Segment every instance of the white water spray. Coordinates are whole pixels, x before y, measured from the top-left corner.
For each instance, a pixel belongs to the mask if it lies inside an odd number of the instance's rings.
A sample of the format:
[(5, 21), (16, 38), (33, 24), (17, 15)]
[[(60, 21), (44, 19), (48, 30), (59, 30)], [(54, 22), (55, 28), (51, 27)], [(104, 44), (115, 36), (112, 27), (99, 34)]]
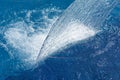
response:
[(63, 33), (62, 33), (58, 36), (54, 36), (51, 38), (50, 39), (48, 43), (47, 41), (47, 45), (43, 46), (45, 47), (45, 50), (42, 52), (45, 54), (41, 54), (39, 57), (42, 61), (44, 59), (53, 53), (54, 52), (63, 48), (65, 48), (65, 46), (71, 43), (77, 42), (78, 41), (83, 40), (95, 35), (95, 34), (98, 32), (93, 29), (89, 28), (86, 26), (77, 22), (73, 22), (71, 23), (70, 23), (66, 26), (70, 26), (66, 28)]
[(115, 6), (118, 2), (120, 0), (77, 0), (71, 4), (66, 10), (62, 16), (58, 19), (51, 29), (48, 35), (43, 44), (42, 48), (40, 50), (39, 57), (38, 55), (37, 61), (40, 62), (40, 61), (45, 59), (49, 56), (53, 54), (55, 51), (60, 50), (70, 43), (74, 43), (88, 38), (95, 35), (99, 30), (100, 28), (107, 16), (110, 12)]

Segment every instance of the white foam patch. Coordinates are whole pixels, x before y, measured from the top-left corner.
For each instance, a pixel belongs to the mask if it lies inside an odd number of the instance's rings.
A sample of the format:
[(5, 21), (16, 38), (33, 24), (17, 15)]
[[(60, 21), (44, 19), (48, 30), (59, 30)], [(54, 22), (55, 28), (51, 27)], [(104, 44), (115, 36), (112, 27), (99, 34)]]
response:
[[(24, 65), (29, 64), (27, 63), (34, 64), (39, 53), (39, 51), (51, 27), (55, 22), (58, 18), (58, 15), (55, 15), (51, 18), (48, 17), (51, 12), (59, 13), (62, 11), (56, 8), (48, 8), (46, 9), (40, 10), (42, 11), (36, 10), (23, 11), (20, 13), (26, 13), (26, 19), (29, 23), (29, 24), (23, 21), (14, 21), (6, 26), (9, 26), (8, 30), (7, 28), (4, 34), (6, 36), (4, 36), (7, 41), (7, 44), (11, 47), (15, 49), (15, 50), (12, 51), (12, 55), (13, 57), (17, 57), (22, 61), (24, 62)], [(44, 25), (39, 26), (34, 24), (34, 23), (38, 23), (36, 22), (34, 22), (30, 20), (31, 16), (31, 14), (35, 14), (33, 13), (42, 13), (42, 17), (39, 18), (39, 17), (35, 20), (37, 21), (37, 19), (39, 23), (39, 19), (42, 19)], [(38, 28), (34, 28), (35, 25)]]
[(50, 36), (49, 41), (48, 39), (46, 45), (45, 43), (42, 49), (41, 48), (41, 52), (39, 56), (39, 61), (44, 59), (53, 54), (55, 51), (60, 50), (63, 48), (65, 48), (65, 46), (72, 43), (73, 44), (76, 42), (86, 39), (95, 35), (98, 31), (96, 31), (96, 30), (86, 26), (83, 24), (81, 24), (77, 22), (71, 22), (73, 23), (69, 23), (66, 27), (68, 27), (64, 30), (63, 31), (62, 33), (54, 36)]
[[(39, 48), (40, 48), (47, 34), (48, 33), (42, 33), (44, 34), (38, 33), (36, 33), (30, 36), (28, 36), (27, 31), (23, 29), (19, 28), (11, 28), (7, 30), (5, 34), (5, 36), (7, 39), (9, 44), (13, 46), (11, 47), (13, 47), (19, 50), (20, 51), (21, 51), (20, 55), (23, 56), (25, 56), (26, 55), (28, 60), (35, 60), (39, 52)], [(24, 54), (25, 53), (27, 54)]]

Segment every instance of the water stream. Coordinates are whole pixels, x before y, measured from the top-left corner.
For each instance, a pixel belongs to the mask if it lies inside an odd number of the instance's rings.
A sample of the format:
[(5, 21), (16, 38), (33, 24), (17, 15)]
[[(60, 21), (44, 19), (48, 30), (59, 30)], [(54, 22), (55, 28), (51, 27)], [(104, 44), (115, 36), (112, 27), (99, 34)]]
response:
[(86, 39), (91, 37), (95, 35), (101, 31), (101, 26), (106, 18), (107, 16), (110, 12), (115, 6), (118, 2), (120, 0), (76, 0), (70, 5), (62, 15), (56, 22), (51, 29), (40, 50), (39, 55), (37, 59), (37, 61), (39, 61), (43, 60), (54, 53), (55, 52), (59, 50), (61, 50), (67, 47), (68, 44), (73, 44), (77, 42), (79, 42)]

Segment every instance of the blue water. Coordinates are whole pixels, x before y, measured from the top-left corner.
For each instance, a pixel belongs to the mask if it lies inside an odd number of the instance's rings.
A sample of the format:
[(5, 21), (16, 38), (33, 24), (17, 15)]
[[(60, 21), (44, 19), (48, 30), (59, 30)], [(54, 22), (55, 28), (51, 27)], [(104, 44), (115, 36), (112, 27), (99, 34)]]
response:
[(56, 54), (51, 57), (49, 57), (41, 63), (38, 67), (34, 68), (32, 68), (37, 55), (38, 55), (39, 51), (39, 45), (41, 42), (41, 34), (47, 35), (49, 29), (62, 14), (65, 10), (73, 1), (74, 0), (35, 0), (37, 1), (31, 0), (27, 0), (23, 1), (17, 0), (18, 1), (12, 0), (1, 0), (0, 3), (0, 80), (119, 80), (120, 78), (120, 24), (120, 3), (117, 4), (115, 8), (113, 8), (111, 12), (110, 12), (105, 21), (101, 26), (103, 31), (87, 40), (83, 40), (81, 43), (78, 43), (74, 44), (67, 48), (61, 51), (56, 52)]

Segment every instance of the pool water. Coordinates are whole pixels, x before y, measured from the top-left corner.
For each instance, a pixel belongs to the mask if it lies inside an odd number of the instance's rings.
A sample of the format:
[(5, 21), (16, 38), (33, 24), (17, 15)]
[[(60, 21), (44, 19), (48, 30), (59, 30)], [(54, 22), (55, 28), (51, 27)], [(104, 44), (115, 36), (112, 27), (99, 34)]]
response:
[(1, 0), (0, 3), (0, 80), (119, 80), (120, 78), (120, 42), (120, 15), (119, 10), (120, 12), (120, 3), (117, 4), (115, 8), (113, 8), (102, 25), (101, 24), (101, 28), (102, 32), (99, 33), (90, 38), (74, 44), (69, 44), (69, 47), (54, 53), (55, 55), (50, 56), (40, 63), (37, 67), (32, 68), (36, 62), (36, 58), (37, 58), (41, 47), (50, 29), (57, 19), (59, 19), (66, 9), (74, 0), (27, 0), (23, 1), (17, 0), (18, 1), (12, 0)]

